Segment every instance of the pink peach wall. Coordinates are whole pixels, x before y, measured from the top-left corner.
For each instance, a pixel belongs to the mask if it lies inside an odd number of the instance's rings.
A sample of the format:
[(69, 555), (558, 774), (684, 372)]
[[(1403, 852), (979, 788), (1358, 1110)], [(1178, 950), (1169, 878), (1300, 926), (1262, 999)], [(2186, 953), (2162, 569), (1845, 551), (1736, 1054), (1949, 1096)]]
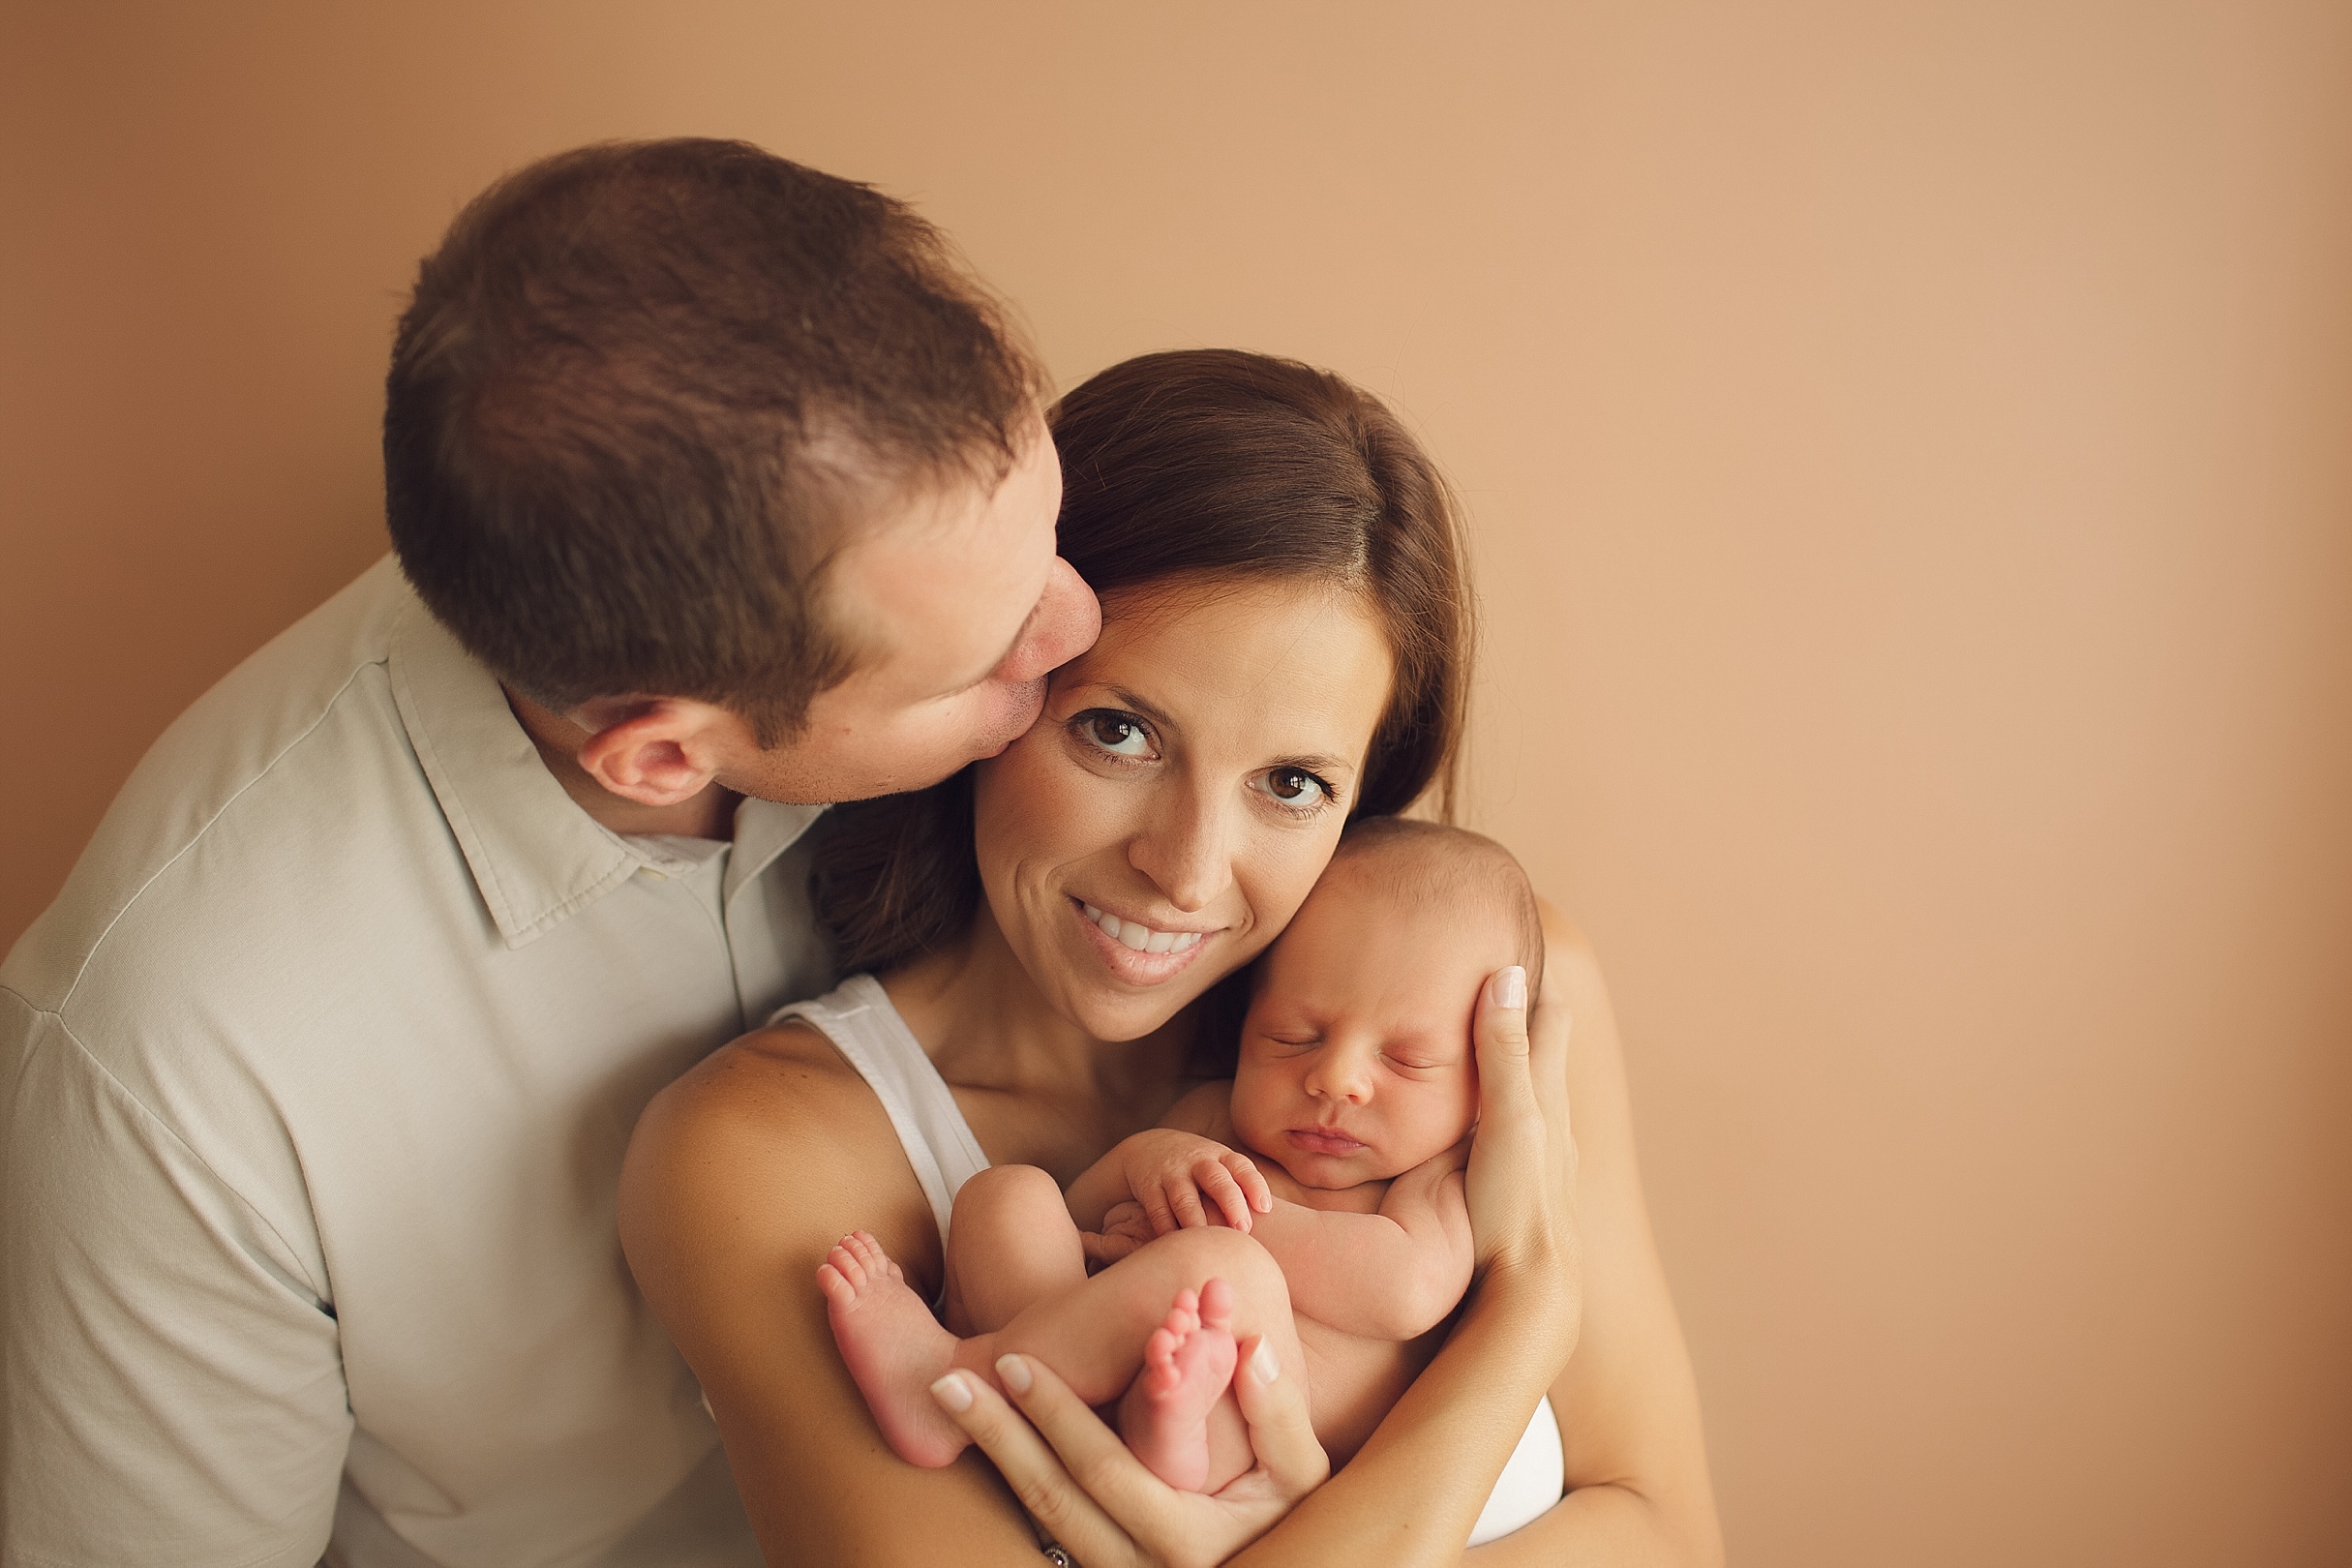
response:
[(1588, 927), (1617, 988), (1657, 1227), (1697, 1357), (1732, 1555), (1749, 1568), (2352, 1562), (2352, 9), (2284, 0), (1527, 5), (632, 4), (86, 4), (0, 13), (0, 945), (45, 904), (129, 766), (187, 700), (381, 551), (375, 422), (388, 332), (411, 267), (463, 199), (507, 166), (583, 139), (675, 133), (731, 134), (916, 198), (1019, 304), (1065, 384), (1130, 351), (1195, 343), (1266, 347), (1329, 364), (1390, 395), (1423, 429), (1469, 500), (1491, 622), (1475, 759), (1478, 813)]

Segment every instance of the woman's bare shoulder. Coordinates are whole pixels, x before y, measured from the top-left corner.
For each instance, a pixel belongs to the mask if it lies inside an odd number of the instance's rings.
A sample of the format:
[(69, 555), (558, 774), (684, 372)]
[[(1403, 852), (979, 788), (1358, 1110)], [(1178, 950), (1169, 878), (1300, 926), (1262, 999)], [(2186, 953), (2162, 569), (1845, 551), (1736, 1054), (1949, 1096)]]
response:
[(657, 1094), (641, 1118), (635, 1143), (667, 1150), (680, 1143), (721, 1143), (733, 1154), (745, 1154), (744, 1144), (762, 1147), (793, 1142), (800, 1135), (842, 1130), (845, 1112), (851, 1129), (865, 1118), (855, 1114), (862, 1102), (887, 1129), (887, 1117), (864, 1081), (821, 1033), (796, 1021), (752, 1031), (709, 1055)]
[(657, 1095), (639, 1120), (622, 1169), (619, 1215), (624, 1246), (649, 1291), (648, 1272), (720, 1272), (832, 1240), (853, 1225), (867, 1224), (921, 1199), (882, 1102), (822, 1035), (795, 1023), (754, 1031), (713, 1053)]
[(749, 1033), (705, 1060), (657, 1096), (641, 1120), (623, 1172), (619, 1221), (625, 1251), (645, 1295), (701, 1384), (716, 1416), (738, 1484), (771, 1561), (1035, 1561), (1030, 1532), (977, 1460), (935, 1471), (908, 1466), (886, 1447), (836, 1351), (815, 1272), (833, 1243), (853, 1227), (875, 1233), (924, 1294), (937, 1280), (939, 1240), (932, 1213), (878, 1098), (819, 1033), (791, 1025)]
[(1622, 1058), (1615, 1017), (1598, 958), (1584, 931), (1548, 899), (1537, 898), (1545, 935), (1545, 971), (1542, 983), (1544, 1003), (1565, 1005), (1570, 1015), (1569, 1059), (1571, 1079), (1600, 1074), (1612, 1082), (1611, 1097), (1621, 1096)]

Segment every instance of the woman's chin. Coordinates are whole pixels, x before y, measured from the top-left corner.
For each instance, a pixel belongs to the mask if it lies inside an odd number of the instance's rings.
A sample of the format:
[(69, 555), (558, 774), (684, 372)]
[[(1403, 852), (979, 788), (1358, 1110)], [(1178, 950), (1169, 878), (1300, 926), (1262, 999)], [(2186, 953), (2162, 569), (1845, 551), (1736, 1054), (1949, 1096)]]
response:
[(1186, 950), (1156, 953), (1129, 948), (1109, 936), (1073, 907), (1075, 939), (1056, 944), (1066, 964), (1062, 992), (1066, 1014), (1099, 1040), (1129, 1040), (1151, 1034), (1209, 988), (1231, 965), (1225, 962), (1231, 932), (1213, 932)]

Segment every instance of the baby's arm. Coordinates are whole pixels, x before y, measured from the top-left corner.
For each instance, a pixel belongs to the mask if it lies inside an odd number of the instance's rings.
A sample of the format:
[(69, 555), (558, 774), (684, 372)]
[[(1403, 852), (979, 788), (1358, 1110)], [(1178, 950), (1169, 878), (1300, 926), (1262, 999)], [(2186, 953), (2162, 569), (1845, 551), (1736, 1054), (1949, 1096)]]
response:
[(1467, 1291), (1474, 1256), (1462, 1182), (1467, 1149), (1459, 1145), (1394, 1179), (1377, 1214), (1323, 1211), (1278, 1199), (1271, 1213), (1258, 1217), (1253, 1234), (1283, 1268), (1295, 1312), (1344, 1333), (1399, 1342), (1418, 1337), (1443, 1321)]
[(1249, 1158), (1196, 1129), (1210, 1113), (1210, 1092), (1223, 1087), (1212, 1084), (1179, 1101), (1161, 1126), (1127, 1137), (1070, 1185), (1066, 1197), (1070, 1216), (1082, 1232), (1101, 1232), (1107, 1213), (1130, 1199), (1139, 1204), (1156, 1236), (1178, 1229), (1221, 1223), (1246, 1233), (1252, 1229), (1253, 1211), (1262, 1214), (1273, 1201), (1264, 1178)]

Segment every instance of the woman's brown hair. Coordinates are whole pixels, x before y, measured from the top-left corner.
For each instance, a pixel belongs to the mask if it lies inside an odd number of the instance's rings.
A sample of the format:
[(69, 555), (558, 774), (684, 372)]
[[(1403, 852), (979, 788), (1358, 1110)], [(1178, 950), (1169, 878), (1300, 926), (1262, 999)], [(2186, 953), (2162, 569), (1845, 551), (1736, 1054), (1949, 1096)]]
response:
[[(1400, 812), (1425, 797), (1442, 821), (1453, 817), (1474, 626), (1458, 508), (1438, 471), (1396, 416), (1374, 398), (1338, 377), (1290, 360), (1235, 350), (1186, 350), (1139, 356), (1103, 371), (1065, 396), (1048, 416), (1065, 473), (1058, 549), (1100, 596), (1184, 580), (1293, 579), (1360, 593), (1379, 618), (1396, 666), (1389, 701), (1372, 739), (1349, 818)], [(969, 769), (928, 790), (839, 806), (816, 858), (812, 892), (841, 973), (884, 970), (918, 957), (964, 930), (980, 900)]]

